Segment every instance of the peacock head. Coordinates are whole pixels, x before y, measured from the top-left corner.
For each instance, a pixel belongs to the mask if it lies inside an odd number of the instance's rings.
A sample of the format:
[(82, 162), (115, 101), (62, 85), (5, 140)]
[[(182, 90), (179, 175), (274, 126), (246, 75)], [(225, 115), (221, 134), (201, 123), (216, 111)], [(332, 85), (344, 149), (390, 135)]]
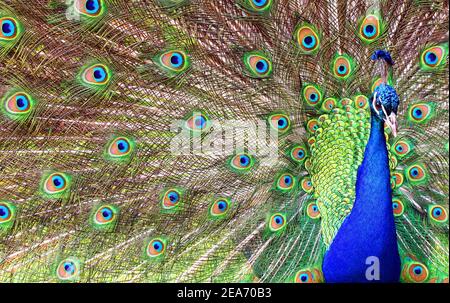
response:
[(372, 96), (371, 111), (372, 115), (376, 118), (384, 121), (389, 127), (394, 137), (397, 135), (397, 114), (399, 103), (399, 98), (395, 89), (391, 86), (383, 83), (378, 86), (374, 91)]
[(394, 88), (386, 83), (389, 81), (387, 81), (389, 70), (394, 64), (394, 62), (390, 54), (387, 50), (375, 50), (371, 57), (372, 60), (382, 63), (381, 74), (382, 83), (376, 87), (372, 96), (371, 112), (376, 118), (384, 121), (389, 127), (394, 137), (397, 135), (397, 112), (399, 104), (399, 98)]

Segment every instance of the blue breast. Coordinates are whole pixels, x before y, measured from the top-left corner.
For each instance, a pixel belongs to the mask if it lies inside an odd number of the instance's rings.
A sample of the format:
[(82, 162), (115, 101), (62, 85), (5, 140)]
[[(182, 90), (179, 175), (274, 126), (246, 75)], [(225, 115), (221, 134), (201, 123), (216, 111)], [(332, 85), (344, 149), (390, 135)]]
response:
[[(401, 266), (398, 250), (394, 218), (392, 207), (392, 196), (390, 184), (390, 174), (388, 156), (382, 121), (372, 117), (370, 138), (366, 147), (363, 161), (358, 170), (357, 174), (355, 202), (351, 212), (338, 231), (324, 258), (323, 265), (324, 280), (329, 283), (344, 282), (399, 282)], [(370, 280), (377, 277), (375, 270), (379, 269), (379, 280)]]

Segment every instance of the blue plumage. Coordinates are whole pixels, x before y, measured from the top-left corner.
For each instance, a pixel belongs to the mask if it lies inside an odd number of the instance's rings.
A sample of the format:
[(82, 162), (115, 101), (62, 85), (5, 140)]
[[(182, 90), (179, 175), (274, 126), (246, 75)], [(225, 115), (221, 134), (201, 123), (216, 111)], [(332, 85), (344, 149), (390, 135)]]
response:
[(383, 60), (390, 65), (394, 65), (394, 63), (389, 52), (387, 51), (381, 50), (377, 50), (372, 54), (371, 59), (375, 61), (380, 59)]
[[(372, 116), (370, 137), (364, 153), (364, 159), (358, 170), (356, 185), (356, 197), (352, 211), (343, 223), (325, 256), (323, 264), (323, 270), (326, 281), (331, 283), (336, 282), (358, 282), (362, 283), (373, 282), (398, 282), (400, 275), (400, 259), (398, 250), (394, 218), (392, 210), (392, 195), (390, 185), (390, 175), (383, 122), (376, 117)], [(379, 260), (380, 280), (367, 280), (366, 273), (369, 267), (368, 260), (375, 256)]]

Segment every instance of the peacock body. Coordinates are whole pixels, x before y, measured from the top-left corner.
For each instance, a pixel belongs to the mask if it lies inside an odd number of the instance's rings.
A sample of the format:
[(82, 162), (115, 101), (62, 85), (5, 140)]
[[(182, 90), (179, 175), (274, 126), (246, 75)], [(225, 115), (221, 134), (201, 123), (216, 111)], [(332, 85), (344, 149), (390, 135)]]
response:
[[(0, 282), (434, 282), (448, 282), (448, 1), (428, 1), (186, 0), (125, 1), (117, 0), (0, 0), (0, 94), (1, 98), (0, 175)], [(379, 262), (378, 279), (368, 279), (367, 267)]]

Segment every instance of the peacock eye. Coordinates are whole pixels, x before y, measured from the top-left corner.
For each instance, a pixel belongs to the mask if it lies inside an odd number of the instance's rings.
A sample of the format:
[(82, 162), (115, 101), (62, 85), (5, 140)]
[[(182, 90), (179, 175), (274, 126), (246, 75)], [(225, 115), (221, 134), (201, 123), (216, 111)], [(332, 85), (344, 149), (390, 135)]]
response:
[(375, 103), (375, 110), (379, 112), (383, 110), (382, 109), (381, 102), (377, 100)]
[(286, 222), (286, 218), (283, 214), (279, 213), (278, 213), (271, 215), (269, 222), (269, 229), (273, 232), (280, 231), (285, 228)]
[(180, 50), (174, 50), (172, 51), (168, 51), (159, 55), (155, 60), (159, 65), (161, 67), (172, 75), (176, 75), (181, 73), (187, 70), (190, 65), (189, 59), (187, 55), (184, 51)]
[(20, 31), (19, 24), (17, 20), (11, 17), (0, 17), (1, 30), (0, 31), (0, 41), (3, 40), (10, 41), (15, 39), (20, 35)]
[(244, 54), (244, 64), (247, 69), (249, 77), (260, 78), (265, 78), (270, 76), (272, 72), (272, 64), (268, 57), (266, 57), (263, 53), (259, 52), (251, 52)]
[(146, 253), (148, 257), (153, 258), (160, 256), (164, 253), (166, 248), (166, 244), (164, 240), (157, 238), (155, 239), (151, 239), (146, 246)]
[(448, 46), (444, 45), (439, 45), (435, 46), (432, 46), (425, 49), (421, 52), (420, 61), (420, 65), (423, 70), (427, 71), (431, 71), (436, 70), (442, 67), (446, 63), (446, 59), (448, 55)]
[(17, 92), (12, 92), (8, 93), (3, 100), (3, 105), (5, 110), (5, 114), (9, 117), (14, 120), (26, 119), (33, 109), (35, 103), (33, 98), (29, 95), (22, 91)]
[(100, 9), (100, 5), (98, 0), (87, 0), (85, 6), (87, 12), (91, 14), (95, 14), (98, 13), (99, 9)]
[(277, 189), (284, 192), (289, 191), (293, 188), (295, 184), (295, 180), (293, 176), (291, 174), (287, 173), (284, 173), (279, 176), (277, 181), (276, 183)]
[(79, 273), (79, 269), (80, 265), (78, 261), (74, 259), (70, 258), (60, 262), (56, 270), (57, 277), (61, 280), (71, 280), (75, 279), (78, 275)]
[(287, 115), (281, 114), (273, 114), (268, 118), (271, 127), (281, 133), (283, 133), (287, 131), (290, 127), (290, 121)]
[(364, 17), (360, 23), (359, 28), (359, 35), (362, 40), (366, 43), (370, 43), (374, 41), (380, 36), (382, 29), (382, 23), (379, 16), (371, 14)]
[(252, 0), (252, 2), (253, 2), (255, 6), (260, 7), (262, 7), (267, 4), (268, 1), (266, 0)]
[(350, 77), (353, 72), (354, 67), (354, 63), (352, 58), (350, 56), (346, 55), (336, 55), (333, 62), (333, 72), (335, 77), (341, 80), (345, 80)]
[(230, 204), (229, 200), (224, 198), (221, 198), (213, 202), (212, 206), (210, 208), (210, 213), (213, 217), (217, 218), (222, 217), (226, 214), (229, 208), (229, 204)]
[(246, 171), (250, 170), (253, 166), (254, 162), (253, 158), (249, 155), (245, 154), (240, 154), (233, 156), (230, 161), (231, 168), (236, 171)]
[(172, 209), (179, 205), (179, 204), (181, 201), (181, 191), (177, 190), (179, 189), (171, 188), (173, 189), (169, 189), (163, 194), (162, 203), (163, 208), (168, 209)]
[(311, 106), (316, 106), (316, 105), (321, 103), (322, 98), (322, 94), (319, 87), (317, 85), (311, 84), (307, 84), (303, 89), (302, 95), (307, 104)]
[(99, 87), (104, 86), (109, 83), (111, 76), (110, 77), (110, 72), (107, 66), (102, 64), (95, 64), (89, 66), (82, 71), (82, 75), (81, 78), (84, 84), (88, 85), (92, 87)]
[(206, 115), (202, 113), (192, 113), (186, 121), (186, 128), (194, 132), (201, 132), (207, 129), (210, 125), (210, 121)]
[(294, 37), (301, 51), (306, 54), (313, 54), (318, 50), (320, 42), (319, 36), (317, 30), (311, 25), (305, 23), (301, 23), (303, 24), (298, 25), (294, 33)]
[(431, 205), (429, 206), (428, 215), (429, 217), (433, 222), (438, 223), (444, 223), (448, 221), (448, 215), (446, 209), (439, 205)]
[(44, 178), (43, 187), (44, 192), (49, 195), (56, 198), (68, 190), (70, 182), (70, 178), (67, 174), (63, 173), (53, 173)]
[(75, 0), (75, 7), (78, 12), (88, 17), (98, 17), (104, 10), (101, 9), (105, 6), (103, 2), (103, 0)]

